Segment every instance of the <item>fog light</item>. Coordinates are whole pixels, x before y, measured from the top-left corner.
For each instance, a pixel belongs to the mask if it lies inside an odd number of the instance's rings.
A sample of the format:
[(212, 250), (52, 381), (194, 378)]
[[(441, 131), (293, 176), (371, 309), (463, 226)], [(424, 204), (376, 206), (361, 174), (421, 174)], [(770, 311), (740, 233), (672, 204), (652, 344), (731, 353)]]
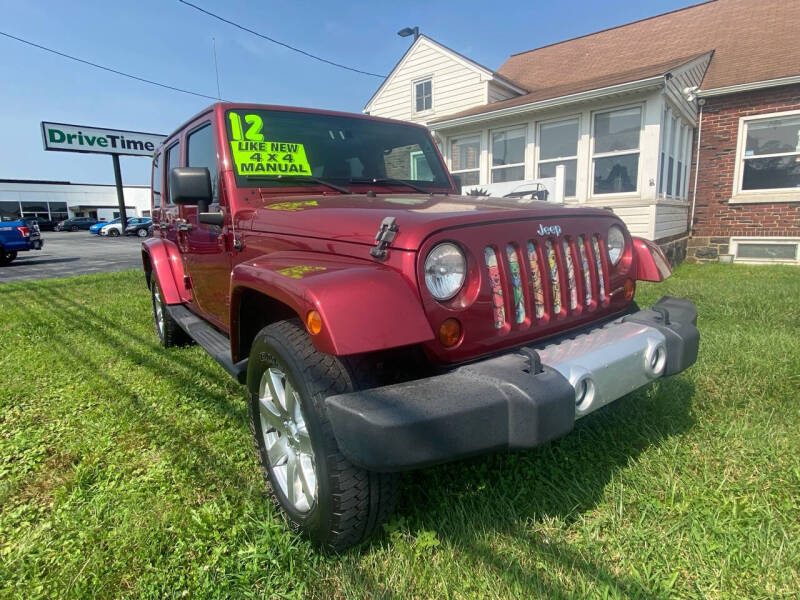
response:
[(313, 335), (316, 335), (320, 333), (322, 329), (322, 322), (320, 314), (315, 310), (313, 310), (308, 313), (306, 322), (308, 331)]
[(635, 282), (631, 279), (626, 279), (624, 283), (624, 288), (625, 297), (628, 301), (633, 298), (635, 289)]
[(443, 346), (448, 348), (454, 346), (459, 340), (461, 336), (461, 324), (457, 319), (451, 318), (447, 318), (440, 326), (438, 336), (440, 342)]

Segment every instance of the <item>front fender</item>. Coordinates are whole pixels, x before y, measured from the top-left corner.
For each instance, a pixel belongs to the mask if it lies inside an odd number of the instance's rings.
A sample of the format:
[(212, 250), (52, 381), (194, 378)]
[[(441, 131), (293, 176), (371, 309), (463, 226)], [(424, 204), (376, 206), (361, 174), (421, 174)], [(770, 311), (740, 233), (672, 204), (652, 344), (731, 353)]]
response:
[(149, 262), (151, 273), (156, 279), (161, 289), (163, 298), (167, 305), (186, 303), (192, 300), (191, 289), (186, 289), (184, 267), (180, 252), (176, 244), (162, 238), (152, 238), (142, 242), (142, 250), (143, 266), (147, 271)]
[(238, 264), (233, 268), (231, 284), (231, 343), (233, 348), (238, 348), (240, 297), (246, 290), (254, 290), (281, 302), (293, 309), (305, 324), (308, 311), (316, 310), (320, 313), (323, 325), (321, 333), (311, 336), (314, 347), (323, 352), (336, 355), (365, 353), (429, 341), (435, 338), (423, 311), (416, 290), (395, 270), (386, 266), (349, 257), (329, 256), (307, 252), (281, 252), (264, 256)]

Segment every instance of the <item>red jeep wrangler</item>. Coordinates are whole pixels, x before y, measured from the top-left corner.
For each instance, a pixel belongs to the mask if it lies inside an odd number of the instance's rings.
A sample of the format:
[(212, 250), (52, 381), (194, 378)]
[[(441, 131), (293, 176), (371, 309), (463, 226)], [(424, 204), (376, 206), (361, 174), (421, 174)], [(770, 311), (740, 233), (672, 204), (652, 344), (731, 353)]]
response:
[(499, 450), (532, 448), (569, 433), (577, 419), (662, 376), (676, 374), (696, 362), (699, 338), (694, 305), (685, 300), (665, 296), (649, 310), (639, 310), (633, 301), (636, 280), (661, 281), (671, 272), (658, 246), (630, 236), (622, 221), (606, 210), (541, 202), (460, 196), (427, 129), (418, 125), (358, 115), (274, 106), (219, 103), (183, 124), (156, 152), (153, 163), (152, 198), (156, 237), (143, 243), (142, 258), (160, 340), (166, 347), (194, 340), (249, 389), (251, 427), (264, 474), (279, 505), (291, 521), (325, 548), (342, 549), (366, 539), (391, 512), (396, 495), (396, 472)]

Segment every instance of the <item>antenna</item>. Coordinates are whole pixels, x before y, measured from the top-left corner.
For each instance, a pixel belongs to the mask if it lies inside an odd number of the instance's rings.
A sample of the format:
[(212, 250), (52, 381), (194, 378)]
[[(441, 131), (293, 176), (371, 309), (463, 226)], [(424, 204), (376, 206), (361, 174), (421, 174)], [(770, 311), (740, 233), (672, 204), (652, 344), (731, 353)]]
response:
[(220, 84), (219, 79), (219, 74), (217, 58), (215, 40), (212, 36), (212, 49), (215, 69), (217, 90), (217, 99), (221, 100)]

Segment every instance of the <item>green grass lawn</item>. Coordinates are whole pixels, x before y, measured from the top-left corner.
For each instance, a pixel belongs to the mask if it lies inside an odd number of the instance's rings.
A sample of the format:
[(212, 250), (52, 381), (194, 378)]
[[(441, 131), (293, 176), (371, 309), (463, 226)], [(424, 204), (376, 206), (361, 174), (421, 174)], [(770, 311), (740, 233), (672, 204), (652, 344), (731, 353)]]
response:
[(304, 539), (289, 531), (268, 501), (251, 446), (243, 391), (198, 347), (164, 350), (157, 343), (142, 274), (131, 272), (0, 286), (0, 598), (100, 597), (529, 598), (797, 598), (800, 580), (800, 271), (794, 267), (684, 266), (662, 285), (641, 285), (636, 299), (647, 306), (663, 294), (688, 297), (698, 304), (702, 334), (700, 360), (689, 371), (641, 390), (580, 421), (569, 436), (532, 452), (491, 456), (405, 475), (399, 511), (376, 540), (340, 556), (320, 556)]

